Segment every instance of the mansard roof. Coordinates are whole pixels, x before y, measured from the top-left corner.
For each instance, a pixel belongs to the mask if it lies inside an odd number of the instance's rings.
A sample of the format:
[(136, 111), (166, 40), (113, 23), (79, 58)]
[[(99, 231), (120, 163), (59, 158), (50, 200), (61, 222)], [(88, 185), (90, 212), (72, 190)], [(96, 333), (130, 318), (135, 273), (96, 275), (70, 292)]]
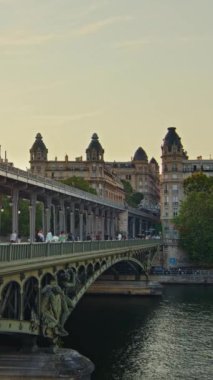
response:
[(150, 161), (151, 164), (156, 164), (154, 165), (159, 166), (158, 163), (154, 157), (152, 157)]
[(139, 147), (136, 151), (133, 158), (133, 161), (146, 161), (147, 163), (148, 159), (146, 152), (143, 149), (142, 147)]

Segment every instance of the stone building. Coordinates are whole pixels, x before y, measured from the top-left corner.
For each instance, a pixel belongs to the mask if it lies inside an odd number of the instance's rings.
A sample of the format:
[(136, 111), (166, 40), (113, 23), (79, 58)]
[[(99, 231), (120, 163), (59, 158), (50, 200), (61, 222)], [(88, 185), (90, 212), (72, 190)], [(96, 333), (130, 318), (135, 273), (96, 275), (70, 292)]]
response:
[(159, 166), (156, 160), (153, 158), (149, 161), (146, 153), (141, 146), (136, 151), (133, 158), (131, 161), (123, 162), (107, 162), (107, 166), (111, 168), (116, 175), (122, 180), (128, 181), (131, 185), (133, 190), (136, 192), (141, 192), (144, 197), (142, 204), (143, 208), (153, 209), (158, 207), (160, 199), (159, 174)]
[(73, 176), (81, 177), (88, 181), (92, 187), (96, 190), (98, 195), (116, 202), (124, 202), (124, 192), (121, 180), (129, 181), (134, 191), (143, 193), (144, 197), (142, 208), (147, 208), (153, 210), (159, 203), (159, 167), (157, 161), (153, 158), (149, 161), (146, 153), (141, 147), (137, 149), (132, 160), (125, 162), (104, 162), (104, 150), (96, 133), (92, 135), (91, 141), (86, 151), (86, 160), (83, 160), (82, 156), (75, 159), (75, 161), (70, 161), (67, 154), (63, 161), (56, 160), (48, 160), (48, 150), (43, 141), (41, 134), (37, 133), (35, 141), (30, 150), (30, 172), (57, 180), (66, 179)]
[(203, 159), (201, 156), (196, 159), (189, 159), (186, 152), (183, 147), (181, 139), (177, 133), (176, 128), (170, 127), (163, 141), (162, 150), (162, 163), (161, 186), (160, 198), (161, 200), (161, 219), (164, 237), (167, 243), (165, 254), (165, 265), (174, 266), (186, 265), (186, 257), (182, 251), (178, 247), (178, 234), (174, 227), (173, 218), (178, 214), (181, 201), (184, 197), (183, 184), (184, 179), (196, 172), (201, 172), (208, 176), (213, 176), (213, 159)]
[(69, 161), (68, 155), (65, 155), (65, 159), (62, 161), (56, 159), (54, 160), (48, 160), (48, 151), (40, 133), (37, 133), (35, 141), (30, 150), (30, 171), (35, 174), (58, 180), (66, 179), (74, 176), (81, 177), (88, 181), (91, 186), (95, 189), (100, 197), (107, 198), (113, 202), (124, 203), (124, 193), (123, 186), (119, 178), (104, 162), (104, 150), (101, 145), (98, 137), (96, 133), (93, 134), (91, 141), (86, 151), (86, 160), (83, 160), (82, 157), (77, 157), (75, 161)]

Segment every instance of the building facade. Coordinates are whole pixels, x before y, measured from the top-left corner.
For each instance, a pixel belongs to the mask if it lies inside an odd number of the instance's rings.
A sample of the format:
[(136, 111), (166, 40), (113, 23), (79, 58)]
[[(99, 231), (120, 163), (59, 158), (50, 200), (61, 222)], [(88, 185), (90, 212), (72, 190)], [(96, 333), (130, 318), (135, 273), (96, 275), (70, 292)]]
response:
[(82, 156), (75, 159), (75, 161), (70, 161), (67, 154), (63, 161), (56, 160), (48, 160), (48, 150), (40, 133), (37, 133), (35, 141), (30, 150), (30, 171), (35, 174), (58, 180), (63, 180), (74, 176), (81, 177), (88, 181), (90, 185), (94, 188), (99, 196), (108, 199), (112, 201), (124, 203), (124, 192), (123, 185), (121, 180), (129, 181), (134, 191), (140, 192), (144, 194), (144, 208), (149, 208), (149, 206), (159, 204), (159, 166), (153, 157), (149, 163), (145, 152), (142, 148), (138, 148), (132, 160), (127, 162), (104, 162), (104, 150), (96, 133), (92, 135), (91, 141), (86, 151), (86, 160), (83, 160)]
[(213, 176), (213, 159), (203, 159), (201, 156), (196, 159), (189, 159), (186, 152), (183, 147), (181, 139), (177, 133), (176, 128), (170, 127), (163, 141), (162, 148), (162, 163), (161, 186), (160, 196), (161, 202), (161, 219), (164, 238), (167, 242), (165, 259), (166, 261), (166, 266), (185, 265), (186, 257), (184, 253), (177, 247), (178, 241), (178, 233), (175, 228), (173, 222), (174, 217), (178, 214), (181, 202), (184, 197), (183, 181), (186, 178), (197, 172), (201, 172), (208, 176)]
[(144, 197), (141, 205), (145, 208), (152, 209), (159, 205), (160, 196), (159, 177), (159, 166), (156, 160), (153, 158), (149, 161), (146, 153), (142, 147), (139, 147), (136, 151), (133, 157), (130, 161), (122, 162), (107, 162), (107, 166), (111, 168), (116, 175), (122, 180), (128, 181), (131, 184), (133, 191), (142, 193)]
[(30, 150), (30, 171), (35, 174), (43, 176), (60, 181), (74, 176), (83, 178), (88, 181), (92, 188), (94, 188), (99, 196), (115, 202), (122, 203), (124, 202), (124, 193), (123, 186), (120, 180), (106, 165), (104, 161), (104, 150), (101, 145), (98, 137), (96, 133), (93, 134), (91, 141), (86, 151), (86, 160), (83, 160), (82, 157), (77, 157), (75, 161), (70, 161), (67, 154), (64, 160), (60, 161), (55, 158), (55, 160), (48, 160), (48, 150), (40, 133), (37, 133), (35, 141)]

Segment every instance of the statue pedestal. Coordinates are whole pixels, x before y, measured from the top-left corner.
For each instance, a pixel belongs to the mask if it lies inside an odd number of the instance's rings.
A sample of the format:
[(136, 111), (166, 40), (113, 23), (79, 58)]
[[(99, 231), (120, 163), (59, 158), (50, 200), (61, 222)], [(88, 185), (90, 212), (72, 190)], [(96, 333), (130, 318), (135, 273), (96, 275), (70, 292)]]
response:
[(94, 369), (94, 364), (87, 358), (76, 351), (71, 349), (60, 349), (54, 354), (46, 353), (41, 350), (39, 352), (26, 354), (20, 353), (4, 353), (1, 346), (0, 361), (0, 380), (45, 380), (62, 379), (71, 380), (89, 380)]

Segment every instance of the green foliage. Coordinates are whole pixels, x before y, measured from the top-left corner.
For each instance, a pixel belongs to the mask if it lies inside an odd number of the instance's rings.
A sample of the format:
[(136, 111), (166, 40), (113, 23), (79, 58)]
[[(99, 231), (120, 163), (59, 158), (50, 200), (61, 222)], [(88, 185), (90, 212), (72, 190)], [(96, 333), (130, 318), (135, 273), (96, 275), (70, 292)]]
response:
[(129, 181), (123, 180), (121, 180), (122, 183), (124, 187), (124, 190), (125, 194), (131, 194), (133, 193), (133, 189)]
[(63, 183), (69, 186), (75, 187), (84, 191), (97, 195), (97, 194), (96, 190), (91, 187), (88, 181), (81, 177), (73, 176), (69, 178), (61, 181)]
[(179, 231), (181, 247), (188, 253), (190, 259), (197, 264), (206, 264), (208, 265), (213, 264), (213, 191), (189, 191), (186, 199), (182, 202), (179, 214), (174, 221), (176, 227)]
[(200, 172), (201, 173), (195, 173), (191, 176), (185, 179), (183, 184), (184, 188), (184, 192), (186, 195), (193, 191), (200, 192), (200, 191), (205, 192), (207, 192), (212, 191), (213, 187), (213, 177), (208, 177), (204, 174)]
[[(3, 196), (1, 200), (2, 208), (1, 207), (0, 224), (0, 236), (7, 236), (9, 237), (12, 231), (12, 207), (10, 203), (11, 201), (7, 196)], [(27, 200), (20, 200), (19, 203), (19, 209), (20, 213), (18, 214), (19, 222), (19, 235), (26, 238), (29, 237), (29, 232), (30, 234), (29, 227), (29, 201)], [(40, 229), (42, 225), (42, 204), (40, 203), (36, 205), (36, 229)]]
[(125, 200), (129, 206), (133, 207), (137, 207), (140, 203), (143, 198), (143, 194), (139, 192), (134, 192), (132, 187), (129, 181), (123, 180), (121, 180), (122, 183), (124, 187), (125, 199)]

